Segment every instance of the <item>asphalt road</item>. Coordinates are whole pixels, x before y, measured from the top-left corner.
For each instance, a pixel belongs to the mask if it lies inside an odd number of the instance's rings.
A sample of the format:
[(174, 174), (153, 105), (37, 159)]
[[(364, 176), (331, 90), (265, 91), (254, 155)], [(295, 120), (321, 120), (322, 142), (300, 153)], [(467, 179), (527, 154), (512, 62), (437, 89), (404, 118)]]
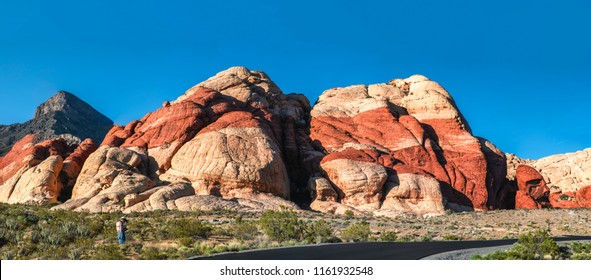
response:
[[(192, 259), (238, 260), (417, 260), (435, 254), (457, 250), (505, 245), (510, 245), (516, 242), (516, 239), (505, 239), (503, 240), (471, 241), (442, 241), (420, 242), (379, 242), (357, 243), (343, 243), (290, 247), (259, 250), (254, 250), (239, 252), (219, 254), (202, 258), (197, 257)], [(568, 236), (553, 238), (558, 241), (590, 240), (591, 236)]]

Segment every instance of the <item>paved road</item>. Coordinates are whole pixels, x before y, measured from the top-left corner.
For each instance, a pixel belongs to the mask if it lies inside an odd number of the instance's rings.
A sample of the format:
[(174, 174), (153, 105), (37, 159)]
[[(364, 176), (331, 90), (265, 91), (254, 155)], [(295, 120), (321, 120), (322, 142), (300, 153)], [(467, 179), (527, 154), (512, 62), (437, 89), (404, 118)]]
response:
[[(382, 242), (360, 243), (344, 243), (291, 247), (260, 250), (255, 250), (232, 253), (225, 253), (198, 259), (233, 260), (417, 260), (431, 255), (449, 251), (483, 247), (487, 247), (505, 245), (510, 245), (516, 242), (516, 239), (506, 239), (504, 240), (472, 241), (443, 241), (421, 242)], [(564, 237), (553, 238), (557, 241), (590, 240), (591, 236), (568, 236)]]

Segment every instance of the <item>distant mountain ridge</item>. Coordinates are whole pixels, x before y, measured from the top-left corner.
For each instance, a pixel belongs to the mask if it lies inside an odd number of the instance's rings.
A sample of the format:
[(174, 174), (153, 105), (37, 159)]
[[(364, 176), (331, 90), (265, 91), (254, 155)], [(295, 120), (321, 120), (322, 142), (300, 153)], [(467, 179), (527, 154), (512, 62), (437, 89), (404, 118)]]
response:
[(34, 144), (47, 140), (59, 137), (63, 138), (69, 144), (78, 144), (87, 138), (92, 138), (95, 142), (100, 143), (106, 134), (113, 125), (113, 121), (73, 94), (66, 91), (59, 91), (36, 109), (33, 119), (23, 123), (8, 125), (0, 125), (0, 156), (5, 155), (17, 141), (29, 134), (35, 134)]

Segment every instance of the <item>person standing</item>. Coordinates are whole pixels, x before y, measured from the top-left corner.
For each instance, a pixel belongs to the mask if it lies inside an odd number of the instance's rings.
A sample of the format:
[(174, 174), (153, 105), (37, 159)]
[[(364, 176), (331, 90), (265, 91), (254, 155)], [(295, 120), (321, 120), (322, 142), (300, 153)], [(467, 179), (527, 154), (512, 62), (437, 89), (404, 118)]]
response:
[(118, 239), (119, 244), (125, 244), (126, 239), (125, 234), (125, 233), (127, 229), (126, 224), (127, 220), (125, 217), (121, 217), (119, 221), (116, 223), (116, 227)]

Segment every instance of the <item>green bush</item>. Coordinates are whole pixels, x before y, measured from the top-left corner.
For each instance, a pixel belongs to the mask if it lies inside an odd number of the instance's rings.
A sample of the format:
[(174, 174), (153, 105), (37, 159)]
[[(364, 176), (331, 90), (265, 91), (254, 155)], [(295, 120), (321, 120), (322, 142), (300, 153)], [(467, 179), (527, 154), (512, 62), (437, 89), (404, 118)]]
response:
[(379, 239), (380, 241), (389, 242), (393, 242), (397, 241), (398, 237), (397, 238), (397, 233), (393, 231), (387, 231), (381, 233)]
[(213, 229), (212, 226), (205, 222), (199, 220), (182, 218), (180, 219), (172, 220), (167, 223), (166, 229), (166, 233), (169, 237), (174, 238), (190, 237), (193, 238), (207, 238), (211, 233)]
[(181, 237), (176, 240), (179, 245), (187, 247), (191, 247), (194, 244), (195, 240), (194, 238), (188, 237)]
[(478, 259), (493, 260), (497, 259), (522, 260), (532, 260), (555, 259), (559, 259), (568, 258), (568, 255), (561, 251), (561, 250), (557, 243), (552, 239), (547, 230), (537, 229), (536, 231), (520, 235), (517, 242), (513, 246), (511, 249), (505, 251), (497, 252), (483, 256), (473, 256), (472, 259)]
[(259, 221), (262, 230), (267, 236), (280, 242), (291, 240), (302, 240), (303, 237), (304, 227), (303, 223), (299, 220), (295, 212), (285, 209), (279, 211), (268, 210), (263, 213)]
[(349, 226), (344, 230), (343, 231), (341, 235), (341, 238), (346, 241), (359, 242), (368, 241), (371, 234), (371, 229), (370, 231), (369, 223), (365, 222), (359, 222)]
[(575, 243), (570, 244), (570, 246), (572, 253), (571, 259), (578, 260), (591, 260), (591, 242), (585, 243), (577, 242), (573, 242)]
[(164, 260), (168, 259), (168, 257), (165, 253), (160, 251), (156, 248), (152, 247), (142, 248), (142, 254), (141, 259), (144, 260)]
[(110, 245), (106, 245), (100, 246), (96, 249), (95, 253), (92, 257), (92, 259), (101, 260), (121, 260), (125, 259), (125, 257), (122, 252), (119, 245), (111, 244)]
[(464, 239), (460, 236), (454, 235), (445, 235), (444, 237), (443, 235), (443, 240), (450, 241), (455, 241), (462, 240)]
[(242, 216), (235, 219), (233, 224), (229, 228), (229, 232), (232, 236), (238, 240), (243, 241), (251, 240), (255, 238), (258, 234), (258, 228), (256, 223), (242, 220)]
[(347, 210), (344, 212), (345, 214), (346, 219), (352, 219), (354, 216), (354, 212), (351, 210)]
[(330, 241), (334, 239), (333, 230), (329, 223), (324, 220), (317, 220), (319, 221), (312, 222), (307, 224), (305, 232), (306, 237), (305, 238), (308, 242), (313, 243), (325, 243)]

